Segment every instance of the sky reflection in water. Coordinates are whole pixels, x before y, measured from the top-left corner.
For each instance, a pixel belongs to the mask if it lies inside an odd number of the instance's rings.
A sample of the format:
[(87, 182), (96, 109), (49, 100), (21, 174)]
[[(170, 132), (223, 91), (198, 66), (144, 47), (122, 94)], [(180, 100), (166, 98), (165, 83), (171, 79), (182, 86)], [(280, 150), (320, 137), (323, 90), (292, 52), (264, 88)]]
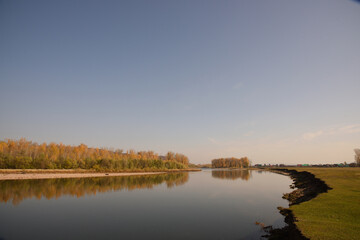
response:
[(278, 213), (277, 206), (287, 206), (287, 201), (281, 198), (283, 193), (290, 191), (289, 186), (292, 182), (288, 177), (266, 172), (239, 170), (205, 170), (200, 172), (142, 176), (95, 178), (4, 181), (0, 181), (0, 239), (113, 239), (118, 238), (129, 239), (258, 239), (263, 234), (255, 224), (256, 221), (263, 222), (267, 225), (283, 226), (283, 217)]

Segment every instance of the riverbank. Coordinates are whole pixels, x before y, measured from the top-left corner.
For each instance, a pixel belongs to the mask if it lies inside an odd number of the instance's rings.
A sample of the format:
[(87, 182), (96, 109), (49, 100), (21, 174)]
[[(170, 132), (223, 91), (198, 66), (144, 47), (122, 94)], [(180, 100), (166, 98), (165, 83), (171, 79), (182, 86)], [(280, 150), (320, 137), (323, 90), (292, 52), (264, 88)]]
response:
[(282, 229), (275, 229), (269, 230), (270, 235), (268, 239), (314, 239), (318, 240), (323, 239), (356, 239), (360, 234), (360, 220), (358, 217), (360, 214), (360, 194), (359, 190), (360, 182), (360, 168), (290, 168), (286, 169), (271, 169), (271, 171), (290, 176), (294, 181), (292, 187), (297, 189), (290, 193), (284, 194), (284, 198), (289, 200), (290, 208), (279, 208), (280, 212), (285, 216), (285, 220), (288, 225)]
[(263, 170), (263, 169), (255, 167), (239, 168), (234, 167), (230, 168), (216, 168), (210, 167), (212, 168), (205, 168), (203, 169), (218, 170)]
[(176, 172), (202, 171), (197, 169), (176, 169), (156, 171), (140, 171), (142, 170), (127, 172), (98, 172), (89, 170), (77, 169), (25, 169), (24, 170), (18, 169), (0, 169), (0, 180), (11, 180), (34, 179), (42, 179), (65, 178), (76, 178), (99, 177), (106, 177), (123, 176), (144, 175), (163, 174)]

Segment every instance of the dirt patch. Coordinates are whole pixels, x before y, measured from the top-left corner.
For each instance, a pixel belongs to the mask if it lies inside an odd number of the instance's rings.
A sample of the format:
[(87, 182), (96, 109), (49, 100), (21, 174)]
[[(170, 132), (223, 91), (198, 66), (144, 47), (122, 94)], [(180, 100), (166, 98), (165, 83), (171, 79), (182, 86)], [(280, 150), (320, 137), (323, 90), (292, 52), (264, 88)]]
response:
[(10, 180), (33, 179), (41, 179), (64, 178), (72, 178), (95, 177), (102, 177), (121, 176), (144, 175), (156, 174), (175, 173), (181, 172), (202, 171), (197, 169), (169, 169), (157, 171), (133, 171), (113, 172), (109, 171), (97, 172), (92, 170), (74, 169), (23, 169), (25, 170), (19, 169), (0, 169), (0, 180)]

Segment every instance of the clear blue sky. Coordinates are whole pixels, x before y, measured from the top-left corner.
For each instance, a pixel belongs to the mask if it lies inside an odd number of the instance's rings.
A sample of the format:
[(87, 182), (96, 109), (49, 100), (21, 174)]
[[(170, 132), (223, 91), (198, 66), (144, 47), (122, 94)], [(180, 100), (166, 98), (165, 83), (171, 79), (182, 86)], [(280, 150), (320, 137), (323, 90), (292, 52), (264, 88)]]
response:
[(315, 163), (353, 161), (353, 148), (360, 146), (360, 3), (351, 0), (249, 1), (135, 1), (20, 1), (0, 0), (0, 139), (25, 137), (36, 142), (62, 142), (66, 144), (85, 144), (91, 146), (141, 150), (154, 150), (162, 154), (170, 150), (183, 153), (194, 163), (205, 163), (214, 158), (232, 156), (239, 157), (247, 155), (254, 163)]

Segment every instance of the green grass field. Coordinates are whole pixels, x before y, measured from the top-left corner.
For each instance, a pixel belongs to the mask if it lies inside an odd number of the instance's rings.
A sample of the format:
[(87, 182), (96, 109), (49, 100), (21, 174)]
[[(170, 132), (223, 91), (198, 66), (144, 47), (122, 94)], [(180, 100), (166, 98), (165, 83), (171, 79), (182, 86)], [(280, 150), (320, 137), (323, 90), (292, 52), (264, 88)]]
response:
[(302, 233), (307, 237), (311, 239), (332, 240), (330, 239), (342, 240), (360, 239), (360, 168), (291, 168), (300, 171), (307, 171), (312, 173), (318, 178), (322, 179), (329, 186), (334, 189), (319, 195), (315, 198), (307, 202), (304, 202), (298, 205), (294, 205), (290, 207), (298, 221), (296, 224)]

